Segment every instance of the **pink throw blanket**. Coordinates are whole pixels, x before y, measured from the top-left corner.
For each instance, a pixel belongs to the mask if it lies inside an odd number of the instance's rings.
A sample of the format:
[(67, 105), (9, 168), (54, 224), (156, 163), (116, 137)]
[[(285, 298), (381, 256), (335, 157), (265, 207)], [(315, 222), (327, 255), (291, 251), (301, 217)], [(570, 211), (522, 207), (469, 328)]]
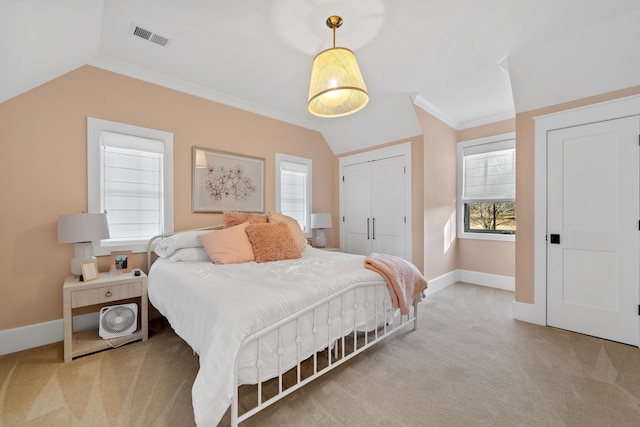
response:
[(423, 276), (413, 264), (399, 257), (386, 254), (376, 253), (372, 253), (365, 258), (365, 267), (368, 269), (378, 273), (384, 278), (388, 286), (391, 296), (394, 308), (400, 308), (401, 314), (405, 315), (409, 313), (410, 308), (416, 297), (420, 300), (423, 296), (423, 292), (427, 287), (427, 282)]

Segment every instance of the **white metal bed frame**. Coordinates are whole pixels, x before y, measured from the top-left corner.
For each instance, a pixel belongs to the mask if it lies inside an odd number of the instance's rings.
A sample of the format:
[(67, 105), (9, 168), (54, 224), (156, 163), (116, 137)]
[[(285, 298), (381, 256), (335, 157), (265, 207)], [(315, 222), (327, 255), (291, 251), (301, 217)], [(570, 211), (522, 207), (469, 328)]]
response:
[[(352, 285), (311, 305), (247, 337), (241, 345), (238, 354), (246, 347), (255, 342), (256, 354), (256, 404), (242, 413), (239, 402), (239, 389), (241, 385), (239, 379), (238, 357), (236, 361), (234, 371), (234, 391), (230, 408), (231, 424), (234, 427), (292, 393), (305, 385), (344, 363), (385, 338), (412, 326), (412, 330), (417, 329), (418, 312), (416, 299), (408, 315), (401, 315), (398, 310), (392, 308), (387, 286), (378, 282), (366, 282)], [(313, 312), (313, 349), (326, 348), (326, 366), (319, 367), (319, 352), (314, 352), (311, 358), (303, 358), (299, 352), (303, 342), (300, 336), (295, 336), (296, 359), (294, 368), (282, 366), (282, 356), (284, 352), (283, 331), (287, 326), (294, 324), (297, 331), (301, 317)], [(353, 305), (354, 313), (352, 326), (344, 323), (345, 295), (360, 289), (365, 292), (365, 312), (369, 306), (368, 294), (373, 291), (374, 300), (373, 319), (378, 319), (380, 314), (384, 320), (382, 324), (367, 331), (362, 331), (362, 324), (358, 324), (357, 303)], [(260, 369), (262, 365), (261, 340), (272, 333), (277, 333), (279, 345), (277, 350), (278, 368), (277, 377), (261, 381)], [(329, 308), (331, 304), (339, 304), (341, 311), (338, 321), (342, 322), (342, 332), (349, 326), (353, 332), (336, 339), (331, 339), (331, 327), (327, 328), (327, 337), (318, 337), (317, 311), (326, 308), (327, 316), (325, 320), (328, 326), (335, 320), (330, 317), (331, 312)], [(277, 381), (277, 393), (265, 399), (263, 395), (263, 384), (269, 381)], [(147, 254), (147, 267), (151, 267), (152, 244), (156, 239), (167, 237), (176, 233), (154, 236), (148, 243)], [(312, 374), (302, 378), (302, 364), (306, 361), (312, 364)], [(295, 370), (295, 384), (285, 386), (284, 375)], [(223, 226), (204, 227), (197, 230), (219, 229)], [(383, 286), (385, 292), (376, 291)], [(377, 312), (382, 306), (382, 312)]]

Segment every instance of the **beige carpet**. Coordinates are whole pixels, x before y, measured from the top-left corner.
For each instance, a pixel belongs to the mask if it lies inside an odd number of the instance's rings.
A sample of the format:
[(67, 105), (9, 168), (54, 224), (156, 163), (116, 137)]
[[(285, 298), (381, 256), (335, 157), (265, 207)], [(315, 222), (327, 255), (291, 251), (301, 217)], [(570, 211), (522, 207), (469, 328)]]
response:
[[(247, 426), (640, 426), (640, 349), (564, 331), (515, 321), (510, 317), (513, 293), (464, 284), (457, 284), (431, 296), (420, 304), (419, 330), (397, 335), (360, 355), (246, 422)], [(75, 359), (69, 364), (62, 363), (63, 347), (59, 343), (0, 357), (0, 426), (192, 426), (191, 386), (198, 368), (197, 356), (162, 322), (155, 321), (150, 341)]]

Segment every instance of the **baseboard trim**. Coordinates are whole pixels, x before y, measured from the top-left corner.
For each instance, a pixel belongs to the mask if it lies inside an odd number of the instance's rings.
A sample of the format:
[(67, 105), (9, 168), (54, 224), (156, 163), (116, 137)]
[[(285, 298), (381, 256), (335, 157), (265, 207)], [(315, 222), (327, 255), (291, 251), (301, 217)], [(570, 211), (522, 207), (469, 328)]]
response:
[(515, 292), (515, 278), (511, 277), (464, 270), (457, 270), (458, 274), (458, 281), (483, 286), (495, 288)]
[(512, 317), (516, 320), (518, 320), (539, 325), (546, 326), (546, 321), (545, 314), (541, 312), (535, 304), (531, 304), (514, 301), (512, 307)]
[(439, 291), (457, 282), (457, 270), (455, 270), (435, 278), (428, 280), (428, 287), (425, 293), (427, 296), (434, 293)]
[(433, 279), (428, 280), (428, 288), (426, 292), (427, 295), (437, 292), (457, 282), (463, 282), (476, 285), (490, 287), (510, 291), (515, 291), (515, 278), (511, 277), (457, 269)]
[[(0, 331), (0, 355), (4, 355), (61, 341), (64, 339), (64, 332), (63, 319), (56, 320)], [(99, 312), (75, 316), (73, 321), (74, 327), (74, 331), (80, 331), (98, 328), (99, 320)]]

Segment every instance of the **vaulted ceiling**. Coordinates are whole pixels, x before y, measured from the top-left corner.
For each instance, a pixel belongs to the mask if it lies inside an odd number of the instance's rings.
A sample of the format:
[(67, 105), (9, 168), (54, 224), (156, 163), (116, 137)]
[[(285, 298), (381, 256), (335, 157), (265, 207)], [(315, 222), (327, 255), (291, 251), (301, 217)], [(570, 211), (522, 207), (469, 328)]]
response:
[[(640, 84), (640, 1), (634, 0), (248, 0), (226, 1), (201, 0), (0, 0), (0, 103), (86, 63), (322, 132), (335, 154), (421, 134), (414, 110), (416, 104), (458, 130), (511, 117), (517, 112)], [(343, 118), (325, 119), (312, 116), (306, 109), (311, 62), (316, 54), (332, 45), (332, 32), (324, 25), (327, 16), (339, 14), (345, 21), (336, 34), (336, 45), (350, 48), (357, 56), (370, 96), (370, 103), (360, 112)], [(168, 40), (164, 46), (133, 35), (136, 25)]]

